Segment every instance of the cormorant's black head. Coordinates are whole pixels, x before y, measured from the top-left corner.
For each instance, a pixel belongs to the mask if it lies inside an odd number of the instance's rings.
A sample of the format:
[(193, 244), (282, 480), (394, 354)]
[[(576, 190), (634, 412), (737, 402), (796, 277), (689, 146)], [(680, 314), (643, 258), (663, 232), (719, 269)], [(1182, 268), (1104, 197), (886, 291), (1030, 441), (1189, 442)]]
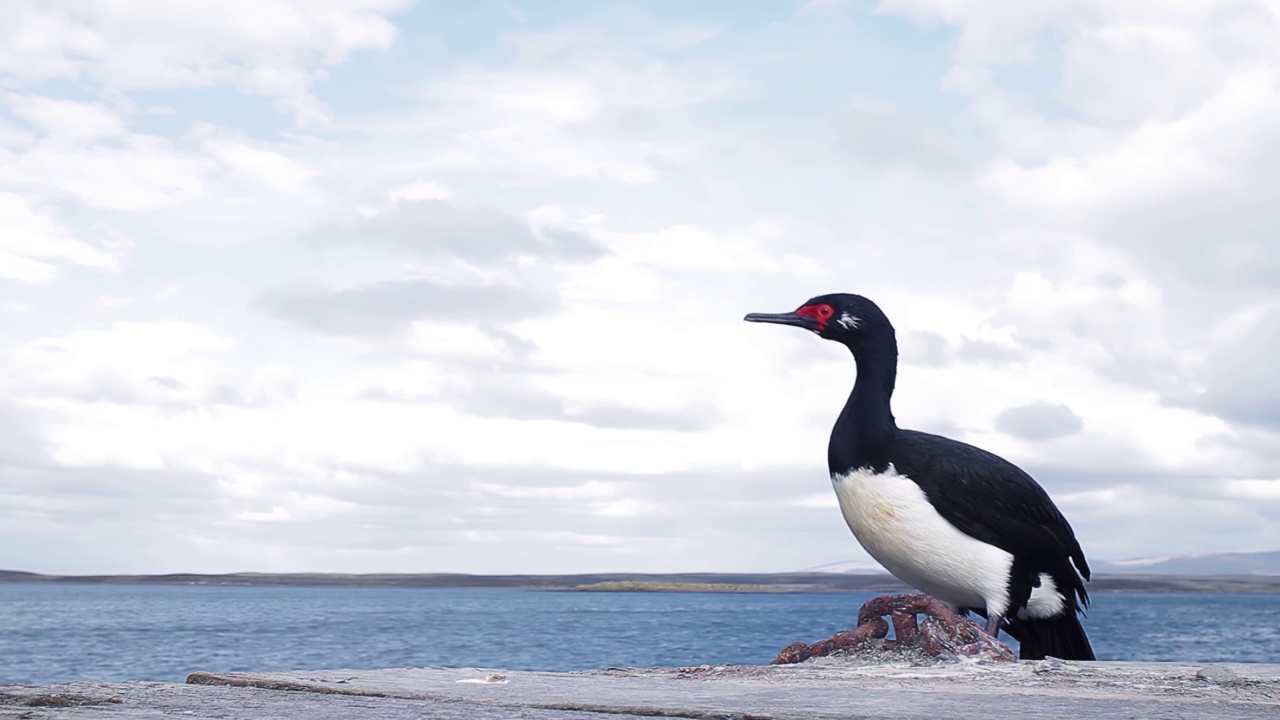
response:
[(752, 313), (745, 316), (745, 321), (791, 325), (809, 330), (826, 339), (837, 341), (853, 348), (878, 338), (893, 338), (893, 327), (879, 307), (869, 299), (858, 295), (841, 293), (813, 297), (793, 312), (772, 314), (764, 313)]

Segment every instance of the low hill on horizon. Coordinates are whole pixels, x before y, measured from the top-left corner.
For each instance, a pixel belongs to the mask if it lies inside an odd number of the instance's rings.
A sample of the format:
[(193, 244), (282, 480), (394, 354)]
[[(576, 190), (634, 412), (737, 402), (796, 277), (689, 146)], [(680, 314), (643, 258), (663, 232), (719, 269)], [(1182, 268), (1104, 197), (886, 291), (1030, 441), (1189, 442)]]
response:
[(1195, 575), (1280, 575), (1280, 551), (1262, 551), (1264, 552), (1202, 553), (1184, 555), (1141, 558), (1100, 563), (1098, 572), (1121, 574), (1172, 574)]

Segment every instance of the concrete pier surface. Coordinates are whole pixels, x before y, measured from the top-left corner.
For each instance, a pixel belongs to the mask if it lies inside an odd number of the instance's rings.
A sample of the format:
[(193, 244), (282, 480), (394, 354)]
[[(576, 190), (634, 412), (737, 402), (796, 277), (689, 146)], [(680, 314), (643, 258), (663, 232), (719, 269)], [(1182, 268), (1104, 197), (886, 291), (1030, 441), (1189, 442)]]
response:
[(508, 717), (535, 720), (621, 720), (653, 717), (770, 719), (879, 718), (898, 720), (972, 718), (1120, 719), (1189, 718), (1221, 719), (1280, 718), (1280, 665), (1031, 661), (994, 664), (965, 662), (916, 667), (908, 663), (860, 665), (827, 658), (792, 666), (720, 666), (557, 672), (450, 669), (327, 670), (248, 673), (191, 673), (186, 684), (149, 682), (111, 683), (81, 682), (47, 686), (0, 686), (0, 718), (69, 719), (219, 718), (225, 720), (351, 718), (488, 720)]

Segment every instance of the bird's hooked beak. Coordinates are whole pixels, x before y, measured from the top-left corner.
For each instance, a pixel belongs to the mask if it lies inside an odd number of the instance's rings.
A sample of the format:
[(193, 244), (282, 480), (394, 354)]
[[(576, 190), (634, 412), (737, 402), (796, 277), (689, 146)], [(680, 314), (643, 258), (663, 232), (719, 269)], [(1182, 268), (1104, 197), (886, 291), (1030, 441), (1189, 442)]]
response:
[(770, 323), (794, 326), (816, 332), (821, 331), (821, 325), (815, 318), (799, 314), (794, 312), (786, 313), (749, 313), (743, 319), (748, 322)]

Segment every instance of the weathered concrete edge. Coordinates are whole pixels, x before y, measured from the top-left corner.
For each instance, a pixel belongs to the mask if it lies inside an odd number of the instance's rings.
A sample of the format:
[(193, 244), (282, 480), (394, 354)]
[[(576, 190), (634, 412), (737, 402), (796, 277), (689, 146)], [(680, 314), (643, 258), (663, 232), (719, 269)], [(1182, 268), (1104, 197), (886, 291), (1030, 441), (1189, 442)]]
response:
[(439, 694), (401, 691), (393, 692), (371, 691), (354, 688), (338, 688), (318, 683), (305, 683), (236, 673), (215, 673), (199, 671), (187, 675), (186, 684), (249, 688), (364, 697), (381, 697), (458, 704), (480, 704), (492, 706), (575, 712), (590, 712), (613, 715), (684, 718), (692, 720), (778, 720), (774, 714), (739, 712), (721, 710), (684, 710), (654, 705), (543, 702), (523, 700), (507, 702), (491, 700), (466, 699)]
[(329, 685), (282, 680), (241, 673), (217, 673), (198, 671), (189, 674), (185, 680), (185, 684), (198, 685), (225, 686), (275, 690), (373, 697), (409, 697), (413, 699), (441, 699), (429, 695), (393, 693), (363, 690), (355, 688), (335, 688)]
[[(295, 671), (275, 673), (191, 673), (188, 683), (427, 701), (442, 703), (637, 716), (763, 720), (797, 716), (795, 704), (772, 707), (780, 696), (800, 692), (806, 706), (819, 699), (812, 692), (857, 685), (870, 703), (909, 696), (924, 702), (937, 692), (1009, 692), (1011, 704), (1039, 697), (1038, 702), (1065, 701), (1079, 705), (1079, 711), (1136, 702), (1169, 708), (1169, 703), (1244, 702), (1259, 708), (1280, 709), (1280, 665), (1228, 663), (1208, 664), (1168, 663), (1070, 663), (1052, 660), (1040, 662), (984, 664), (965, 663), (926, 667), (901, 664), (852, 666), (835, 663), (776, 666), (702, 666), (690, 668), (641, 668), (560, 672), (496, 671), (469, 668)], [(735, 702), (734, 696), (744, 691), (767, 693), (768, 699), (761, 704)], [(1147, 685), (1151, 682), (1180, 684), (1180, 698), (1171, 697)], [(827, 716), (820, 701), (799, 717)], [(507, 683), (536, 685), (516, 694), (502, 689)], [(609, 700), (600, 700), (600, 682), (609, 688)]]
[[(701, 666), (678, 668), (620, 668), (563, 672), (512, 671), (472, 668), (331, 669), (244, 673), (193, 672), (185, 683), (163, 682), (100, 683), (87, 681), (41, 686), (0, 687), (0, 706), (42, 708), (47, 720), (139, 720), (194, 712), (237, 720), (267, 716), (305, 719), (373, 715), (399, 720), (439, 717), (497, 720), (520, 708), (532, 720), (576, 720), (668, 717), (695, 720), (843, 720), (850, 717), (922, 720), (1041, 716), (1122, 720), (1139, 717), (1233, 720), (1270, 720), (1280, 716), (1280, 664), (1080, 663), (1047, 661), (988, 664), (966, 662), (935, 665), (827, 662), (782, 666)], [(1, 716), (14, 712), (0, 707)]]

